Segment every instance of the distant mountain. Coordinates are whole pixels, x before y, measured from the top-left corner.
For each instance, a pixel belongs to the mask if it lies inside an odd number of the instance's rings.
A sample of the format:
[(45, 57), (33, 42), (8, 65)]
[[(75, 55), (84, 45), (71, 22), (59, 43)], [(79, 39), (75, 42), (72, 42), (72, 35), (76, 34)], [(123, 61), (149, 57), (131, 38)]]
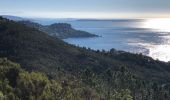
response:
[[(82, 30), (77, 30), (73, 28), (72, 27), (70, 24), (64, 23), (55, 23), (51, 25), (42, 25), (38, 23), (32, 21), (39, 20), (41, 20), (39, 19), (34, 18), (36, 19), (31, 18), (29, 19), (30, 18), (25, 18), (14, 16), (6, 15), (2, 15), (3, 18), (6, 18), (11, 20), (16, 21), (20, 23), (24, 24), (32, 28), (35, 28), (46, 33), (47, 33), (52, 36), (60, 38), (71, 38), (75, 37), (73, 38), (86, 37), (96, 37), (97, 35), (89, 33), (90, 32), (80, 31)], [(75, 19), (64, 19), (67, 20), (77, 20)], [(40, 19), (42, 20), (47, 20), (49, 19)], [(53, 20), (55, 19), (50, 19)]]
[[(115, 98), (118, 100), (162, 100), (170, 100), (170, 87), (166, 84), (170, 83), (170, 64), (168, 63), (158, 61), (140, 54), (133, 54), (122, 51), (118, 51), (113, 49), (108, 52), (104, 51), (96, 51), (84, 48), (77, 47), (66, 43), (61, 40), (54, 37), (50, 36), (45, 33), (34, 28), (29, 27), (20, 23), (8, 20), (0, 17), (0, 58), (7, 57), (9, 60), (14, 61), (20, 64), (22, 69), (23, 69), (29, 72), (18, 74), (19, 71), (17, 65), (16, 67), (12, 64), (6, 60), (0, 59), (0, 86), (3, 88), (0, 88), (0, 97), (3, 97), (3, 95), (13, 98), (18, 97), (24, 100), (35, 99), (41, 96), (40, 100), (44, 97), (49, 98), (54, 98), (48, 100), (59, 100), (63, 99), (70, 100), (77, 100), (81, 99), (88, 100), (114, 100)], [(54, 24), (55, 29), (58, 26)], [(49, 81), (46, 76), (51, 80)], [(33, 72), (38, 72), (37, 74)], [(11, 91), (14, 95), (10, 93)], [(50, 26), (53, 28), (53, 25)], [(67, 27), (71, 27), (69, 25)], [(44, 74), (40, 74), (40, 72)]]
[(3, 18), (5, 18), (16, 21), (26, 20), (26, 18), (19, 17), (15, 16), (7, 15), (2, 15)]
[(77, 21), (106, 21), (119, 22), (132, 22), (135, 21), (133, 22), (140, 21), (144, 21), (146, 19), (77, 19)]
[(60, 38), (70, 38), (75, 37), (73, 38), (84, 37), (95, 37), (98, 36), (84, 31), (74, 29), (70, 24), (64, 23), (55, 23), (51, 25), (48, 25), (44, 26), (40, 24), (34, 22), (28, 21), (19, 21), (19, 23), (25, 24), (27, 26), (38, 29), (39, 30), (49, 34), (49, 35), (54, 36)]

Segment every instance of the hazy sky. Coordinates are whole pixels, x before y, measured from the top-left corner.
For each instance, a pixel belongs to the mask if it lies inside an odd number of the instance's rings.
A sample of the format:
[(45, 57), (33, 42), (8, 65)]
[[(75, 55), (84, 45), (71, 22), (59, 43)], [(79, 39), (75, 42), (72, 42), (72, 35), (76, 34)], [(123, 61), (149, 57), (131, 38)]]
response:
[(35, 17), (54, 18), (138, 18), (159, 17), (170, 17), (170, 0), (0, 0), (0, 15), (13, 15), (31, 17)]

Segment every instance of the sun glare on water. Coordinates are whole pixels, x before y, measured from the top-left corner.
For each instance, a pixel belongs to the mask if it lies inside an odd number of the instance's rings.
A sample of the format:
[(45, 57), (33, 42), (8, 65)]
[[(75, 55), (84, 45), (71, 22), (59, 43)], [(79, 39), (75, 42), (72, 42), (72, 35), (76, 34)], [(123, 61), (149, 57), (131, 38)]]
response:
[(170, 32), (170, 18), (157, 18), (155, 19), (149, 19), (144, 22), (144, 28), (149, 28), (159, 30), (165, 32)]
[(170, 18), (157, 18), (155, 19), (149, 19), (144, 22), (143, 27), (145, 28), (152, 29), (158, 31), (159, 31), (158, 33), (159, 35), (159, 32), (161, 32), (161, 34), (166, 33), (166, 35), (161, 37), (162, 39), (163, 37), (164, 42), (159, 44), (141, 44), (149, 50), (149, 54), (147, 54), (155, 59), (158, 59), (162, 61), (166, 61), (166, 62), (170, 61), (170, 35), (169, 37), (170, 33), (169, 35), (170, 31)]

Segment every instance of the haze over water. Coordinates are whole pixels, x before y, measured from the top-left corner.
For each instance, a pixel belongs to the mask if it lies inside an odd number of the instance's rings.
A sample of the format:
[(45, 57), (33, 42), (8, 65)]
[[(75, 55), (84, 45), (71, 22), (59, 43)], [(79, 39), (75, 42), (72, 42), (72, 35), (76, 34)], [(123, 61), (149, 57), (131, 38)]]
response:
[(71, 23), (74, 27), (78, 29), (83, 30), (102, 36), (103, 37), (87, 38), (75, 38), (65, 39), (66, 42), (77, 45), (83, 47), (83, 46), (92, 48), (93, 49), (98, 50), (96, 49), (103, 50), (101, 49), (107, 50), (111, 50), (109, 49), (114, 48), (118, 50), (122, 50), (134, 53), (141, 53), (145, 55), (149, 56), (155, 59), (158, 59), (165, 62), (170, 61), (170, 27), (169, 29), (170, 24), (170, 20), (168, 19), (150, 19), (148, 20), (124, 20), (104, 21), (79, 21), (71, 22)]
[[(86, 38), (73, 38), (65, 39), (63, 40), (69, 43), (82, 47), (88, 47), (92, 49), (99, 50), (107, 50), (107, 51), (113, 48), (118, 49), (116, 50), (121, 50), (133, 53), (141, 53), (145, 55), (149, 56), (155, 59), (158, 59), (165, 62), (170, 61), (170, 19), (158, 19), (138, 20), (135, 19), (131, 20), (82, 20), (62, 21), (55, 21), (58, 22), (64, 22), (72, 24), (73, 27), (77, 29), (87, 31), (91, 33), (98, 35), (102, 37)], [(49, 22), (44, 21), (39, 22), (42, 24), (48, 24), (56, 22), (54, 21)]]

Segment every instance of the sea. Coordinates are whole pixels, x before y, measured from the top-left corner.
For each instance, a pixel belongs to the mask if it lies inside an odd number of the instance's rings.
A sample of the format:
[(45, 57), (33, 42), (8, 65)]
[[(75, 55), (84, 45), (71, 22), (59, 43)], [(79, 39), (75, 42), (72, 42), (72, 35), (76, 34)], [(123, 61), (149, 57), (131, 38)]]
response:
[(66, 42), (77, 46), (90, 48), (96, 50), (104, 50), (108, 51), (113, 48), (117, 50), (121, 50), (126, 51), (132, 53), (141, 53), (144, 55), (152, 57), (154, 59), (166, 62), (170, 61), (170, 29), (168, 30), (169, 27), (163, 26), (169, 24), (170, 26), (170, 23), (165, 23), (169, 21), (167, 21), (161, 22), (161, 20), (155, 19), (112, 19), (106, 20), (86, 19), (61, 19), (56, 20), (52, 19), (50, 20), (36, 20), (34, 21), (44, 25), (47, 25), (55, 23), (67, 23), (71, 24), (74, 29), (86, 31), (90, 33), (98, 35), (100, 37), (80, 38), (72, 38), (62, 39)]

